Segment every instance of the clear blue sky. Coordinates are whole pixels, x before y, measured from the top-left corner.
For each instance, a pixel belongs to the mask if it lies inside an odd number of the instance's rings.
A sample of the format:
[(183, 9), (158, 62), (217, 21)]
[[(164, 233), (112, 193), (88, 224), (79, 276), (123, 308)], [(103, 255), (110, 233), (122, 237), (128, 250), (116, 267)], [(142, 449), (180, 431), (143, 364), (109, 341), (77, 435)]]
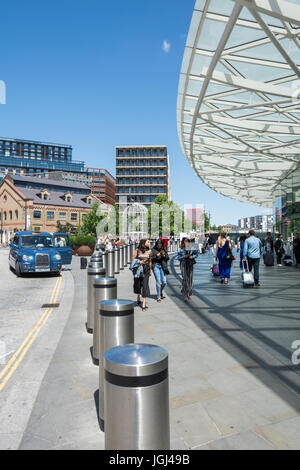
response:
[(185, 44), (195, 0), (42, 0), (11, 0), (1, 4), (1, 27), (0, 31), (1, 51), (0, 79), (5, 81), (7, 89), (6, 105), (0, 105), (1, 136), (39, 140), (69, 144), (73, 145), (73, 159), (85, 161), (87, 165), (106, 168), (115, 176), (115, 145), (167, 145), (170, 157), (172, 199), (179, 204), (203, 204), (211, 213), (213, 223), (237, 223), (237, 218), (263, 213), (262, 208), (240, 203), (221, 196), (209, 189), (197, 178), (185, 159), (180, 147), (177, 131), (176, 110), (178, 81)]

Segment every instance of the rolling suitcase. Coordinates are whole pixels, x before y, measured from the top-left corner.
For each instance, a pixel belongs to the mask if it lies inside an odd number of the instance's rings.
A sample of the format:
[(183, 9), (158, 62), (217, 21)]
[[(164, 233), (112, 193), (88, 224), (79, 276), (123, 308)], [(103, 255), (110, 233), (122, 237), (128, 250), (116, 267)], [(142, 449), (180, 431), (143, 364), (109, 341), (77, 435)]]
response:
[(283, 259), (283, 264), (286, 266), (292, 266), (293, 264), (293, 262), (291, 256), (287, 255), (285, 255)]
[(272, 252), (268, 251), (263, 255), (264, 263), (267, 266), (274, 266), (274, 256)]
[(216, 277), (220, 275), (219, 268), (219, 264), (215, 263), (217, 264), (213, 264), (212, 269), (213, 270), (211, 270), (214, 277)]
[(243, 266), (242, 279), (243, 284), (243, 288), (254, 287), (254, 277), (252, 272), (249, 272), (249, 268), (248, 261), (245, 257), (242, 261)]

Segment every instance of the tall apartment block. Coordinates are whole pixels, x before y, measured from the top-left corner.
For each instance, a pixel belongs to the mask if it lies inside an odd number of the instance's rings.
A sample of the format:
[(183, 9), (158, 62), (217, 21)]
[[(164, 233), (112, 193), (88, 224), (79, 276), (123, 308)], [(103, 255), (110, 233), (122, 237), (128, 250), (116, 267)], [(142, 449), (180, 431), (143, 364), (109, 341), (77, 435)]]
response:
[(84, 184), (89, 186), (93, 195), (105, 203), (111, 205), (115, 205), (115, 179), (107, 170), (98, 168), (86, 168), (83, 161), (74, 161), (72, 158), (72, 145), (53, 144), (44, 142), (5, 138), (0, 138), (0, 183), (5, 174), (25, 176), (38, 176), (61, 181), (71, 184), (78, 183)]
[(137, 202), (142, 204), (148, 209), (158, 195), (165, 195), (169, 201), (170, 199), (169, 162), (168, 154), (166, 146), (118, 146), (116, 149), (116, 202), (121, 207), (122, 203), (132, 203)]

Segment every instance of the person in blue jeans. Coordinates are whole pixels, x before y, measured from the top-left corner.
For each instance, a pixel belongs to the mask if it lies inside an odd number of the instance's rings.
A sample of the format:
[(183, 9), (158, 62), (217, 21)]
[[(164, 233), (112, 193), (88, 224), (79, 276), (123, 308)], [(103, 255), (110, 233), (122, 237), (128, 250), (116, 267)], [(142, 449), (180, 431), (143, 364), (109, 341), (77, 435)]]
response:
[(152, 267), (156, 282), (157, 298), (157, 302), (161, 302), (163, 290), (166, 284), (166, 273), (168, 273), (167, 266), (167, 262), (169, 258), (167, 251), (164, 247), (162, 240), (158, 239), (155, 244), (151, 251)]
[(244, 235), (242, 235), (239, 240), (240, 259), (240, 268), (242, 272), (243, 270), (243, 266), (244, 252), (244, 248), (245, 242), (247, 237)]
[(254, 269), (254, 280), (256, 287), (260, 286), (259, 277), (259, 267), (260, 259), (262, 252), (262, 243), (260, 239), (255, 236), (255, 230), (250, 230), (247, 238), (244, 245), (244, 257), (247, 257), (248, 261), (249, 269), (250, 273), (252, 270), (252, 266)]

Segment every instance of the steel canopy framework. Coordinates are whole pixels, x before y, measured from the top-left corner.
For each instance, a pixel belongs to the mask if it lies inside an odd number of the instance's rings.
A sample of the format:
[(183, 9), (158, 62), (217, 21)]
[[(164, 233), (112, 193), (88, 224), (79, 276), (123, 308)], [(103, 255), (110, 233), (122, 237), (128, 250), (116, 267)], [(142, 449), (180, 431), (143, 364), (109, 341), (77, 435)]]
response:
[(237, 200), (271, 208), (273, 201), (272, 195), (278, 183), (300, 166), (300, 7), (297, 0), (197, 0), (195, 6), (187, 41), (180, 76), (177, 107), (178, 131), (182, 149), (187, 159), (203, 182), (215, 191)]

